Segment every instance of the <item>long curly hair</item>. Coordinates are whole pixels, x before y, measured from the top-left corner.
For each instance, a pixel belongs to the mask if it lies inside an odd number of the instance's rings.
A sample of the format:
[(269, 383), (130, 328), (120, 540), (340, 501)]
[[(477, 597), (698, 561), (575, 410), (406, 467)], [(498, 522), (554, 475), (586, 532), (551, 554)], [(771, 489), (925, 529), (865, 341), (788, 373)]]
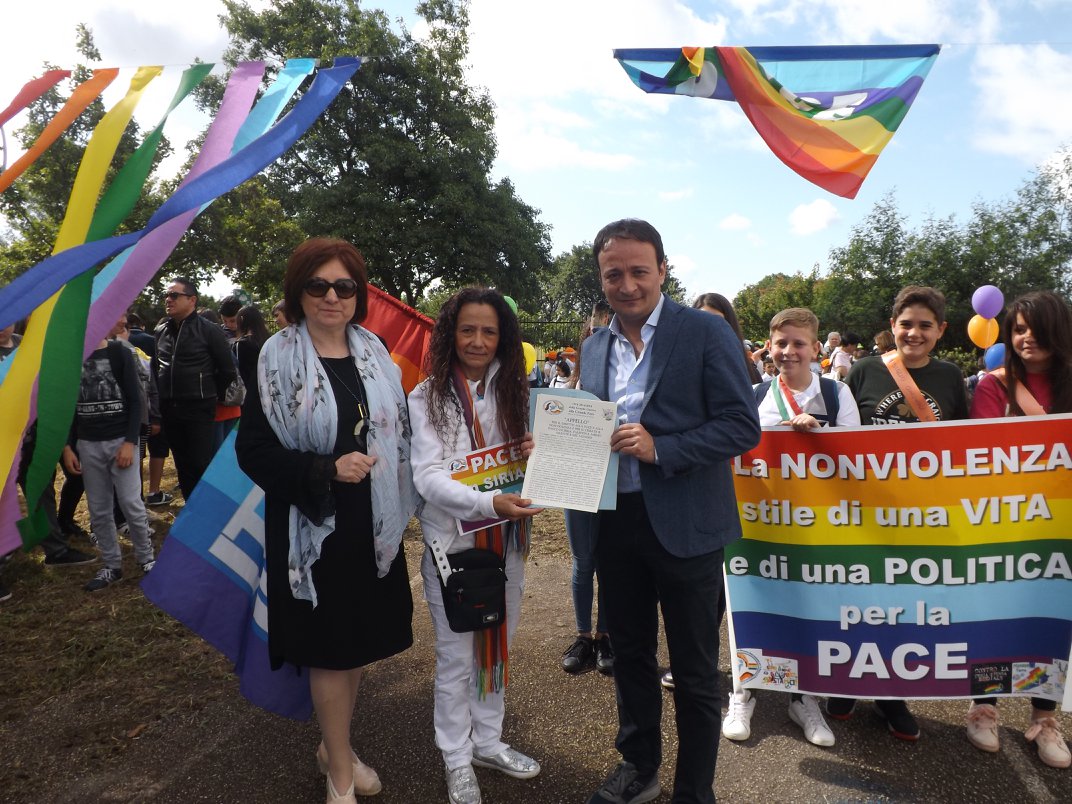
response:
[(460, 404), (452, 384), (452, 378), (458, 359), (455, 344), (455, 336), (460, 311), (465, 304), (486, 304), (496, 310), (499, 327), (499, 340), (496, 353), (500, 366), (494, 385), (499, 429), (510, 440), (522, 437), (528, 428), (528, 386), (518, 319), (499, 291), (490, 288), (473, 287), (460, 290), (444, 304), (433, 329), (423, 367), (428, 377), (427, 384), (428, 414), (434, 429), (443, 443), (449, 443), (463, 418)]
[(1016, 384), (1025, 382), (1027, 370), (1022, 360), (1011, 346), (1018, 313), (1030, 328), (1033, 337), (1040, 347), (1051, 351), (1052, 355), (1048, 372), (1052, 389), (1052, 413), (1072, 412), (1072, 313), (1067, 302), (1059, 295), (1050, 291), (1034, 291), (1021, 296), (1013, 301), (1006, 309), (1002, 329), (1002, 340), (1005, 345), (1005, 362), (1007, 398), (1011, 414), (1024, 415), (1016, 400)]

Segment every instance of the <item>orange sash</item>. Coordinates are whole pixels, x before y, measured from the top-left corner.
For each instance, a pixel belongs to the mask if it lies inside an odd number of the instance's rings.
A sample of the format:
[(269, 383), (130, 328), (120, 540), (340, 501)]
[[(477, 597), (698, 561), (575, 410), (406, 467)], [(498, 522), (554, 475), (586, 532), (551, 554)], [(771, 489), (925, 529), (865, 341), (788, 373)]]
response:
[(906, 402), (918, 419), (922, 422), (934, 422), (938, 420), (932, 408), (928, 405), (916, 383), (896, 350), (892, 350), (882, 355), (882, 359), (894, 380), (904, 396)]

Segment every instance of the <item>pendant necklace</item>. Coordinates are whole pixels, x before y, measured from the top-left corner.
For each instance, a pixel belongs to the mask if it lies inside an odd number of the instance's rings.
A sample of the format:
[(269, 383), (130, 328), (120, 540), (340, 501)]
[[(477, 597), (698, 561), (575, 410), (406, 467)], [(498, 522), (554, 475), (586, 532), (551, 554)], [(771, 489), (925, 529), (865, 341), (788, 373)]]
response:
[(368, 424), (369, 412), (363, 396), (363, 389), (356, 368), (351, 358), (349, 362), (354, 372), (354, 377), (357, 383), (358, 393), (353, 390), (321, 355), (317, 352), (318, 357), (321, 363), (353, 398), (357, 404), (358, 420), (354, 429), (354, 438), (361, 440)]

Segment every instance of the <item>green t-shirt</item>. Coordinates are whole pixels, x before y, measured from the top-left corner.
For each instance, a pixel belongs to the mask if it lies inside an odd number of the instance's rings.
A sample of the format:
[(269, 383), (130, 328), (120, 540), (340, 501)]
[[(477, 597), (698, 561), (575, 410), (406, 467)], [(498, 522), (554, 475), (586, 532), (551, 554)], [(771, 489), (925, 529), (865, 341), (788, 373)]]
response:
[[(870, 356), (857, 361), (853, 366), (846, 381), (859, 408), (861, 423), (865, 425), (882, 425), (914, 423), (919, 421), (905, 400), (903, 395), (880, 356)], [(908, 370), (938, 420), (944, 421), (969, 418), (965, 381), (960, 368), (949, 362), (932, 358), (926, 366)]]

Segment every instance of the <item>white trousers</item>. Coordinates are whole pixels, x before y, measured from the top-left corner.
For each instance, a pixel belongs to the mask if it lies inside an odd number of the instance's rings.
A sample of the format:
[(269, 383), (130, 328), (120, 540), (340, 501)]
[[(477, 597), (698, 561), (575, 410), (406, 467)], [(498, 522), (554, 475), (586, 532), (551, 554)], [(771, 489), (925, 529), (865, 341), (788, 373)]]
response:
[[(434, 722), (436, 745), (441, 750), (447, 770), (470, 765), (474, 752), (483, 756), (495, 755), (509, 746), (501, 740), (504, 712), (504, 692), (488, 693), (481, 701), (475, 683), (477, 667), (474, 656), (474, 633), (455, 633), (450, 629), (444, 609), (439, 577), (430, 551), (426, 549), (422, 561), (422, 577), (436, 640), (436, 664), (434, 694)], [(507, 625), (508, 646), (512, 644), (520, 613), (521, 599), (524, 587), (524, 561), (518, 551), (508, 548), (505, 556)]]

